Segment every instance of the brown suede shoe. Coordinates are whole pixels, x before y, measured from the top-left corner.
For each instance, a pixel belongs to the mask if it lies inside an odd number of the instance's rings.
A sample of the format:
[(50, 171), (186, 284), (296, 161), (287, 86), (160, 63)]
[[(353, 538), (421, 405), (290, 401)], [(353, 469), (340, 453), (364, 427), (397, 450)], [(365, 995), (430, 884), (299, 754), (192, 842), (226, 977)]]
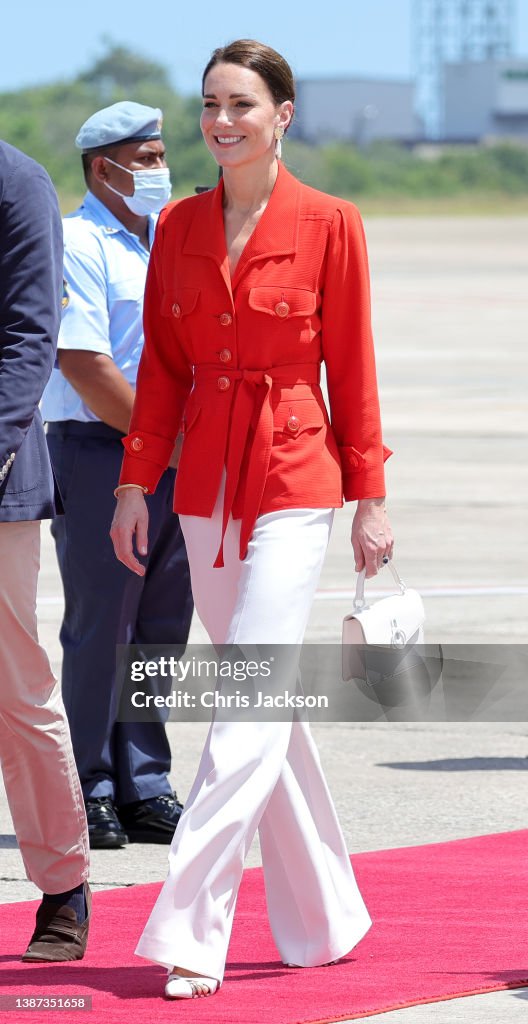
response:
[(79, 960), (83, 958), (86, 949), (91, 909), (91, 893), (89, 885), (85, 881), (84, 890), (87, 913), (86, 919), (82, 924), (78, 924), (74, 909), (47, 901), (43, 901), (38, 909), (36, 917), (36, 926), (27, 949), (22, 958), (23, 962), (58, 962)]

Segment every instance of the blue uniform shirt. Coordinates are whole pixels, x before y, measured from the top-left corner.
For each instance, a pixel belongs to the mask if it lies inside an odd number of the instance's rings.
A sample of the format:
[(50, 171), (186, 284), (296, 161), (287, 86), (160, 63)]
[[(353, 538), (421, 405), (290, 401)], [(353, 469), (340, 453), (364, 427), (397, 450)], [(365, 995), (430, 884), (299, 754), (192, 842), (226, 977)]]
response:
[[(129, 383), (134, 387), (143, 343), (143, 299), (149, 255), (137, 236), (132, 233), (89, 191), (79, 209), (64, 219), (64, 279), (63, 310), (58, 349), (85, 350), (102, 353), (110, 357)], [(59, 370), (55, 367), (43, 396), (42, 415), (46, 421), (75, 420), (85, 422), (98, 420)], [(152, 243), (157, 216), (150, 216), (149, 235)]]

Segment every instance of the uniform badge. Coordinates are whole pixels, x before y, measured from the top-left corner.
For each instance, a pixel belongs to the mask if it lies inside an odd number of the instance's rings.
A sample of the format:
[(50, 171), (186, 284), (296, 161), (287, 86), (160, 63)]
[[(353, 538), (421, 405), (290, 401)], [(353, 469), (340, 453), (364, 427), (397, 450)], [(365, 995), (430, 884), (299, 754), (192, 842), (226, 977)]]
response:
[(68, 305), (70, 300), (68, 288), (66, 280), (63, 277), (62, 300), (62, 309), (64, 310)]

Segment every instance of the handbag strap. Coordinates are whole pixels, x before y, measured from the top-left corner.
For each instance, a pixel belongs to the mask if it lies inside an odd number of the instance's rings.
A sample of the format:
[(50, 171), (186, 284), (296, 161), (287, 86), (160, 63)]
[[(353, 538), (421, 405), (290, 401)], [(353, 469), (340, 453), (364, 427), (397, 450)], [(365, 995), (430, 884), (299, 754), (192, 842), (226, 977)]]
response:
[[(354, 601), (354, 610), (360, 610), (366, 606), (366, 601), (364, 592), (366, 576), (366, 568), (363, 568), (358, 575), (356, 586), (356, 591)], [(390, 560), (387, 565), (391, 572), (395, 582), (399, 588), (402, 595), (406, 590), (406, 585), (399, 575), (393, 562)]]

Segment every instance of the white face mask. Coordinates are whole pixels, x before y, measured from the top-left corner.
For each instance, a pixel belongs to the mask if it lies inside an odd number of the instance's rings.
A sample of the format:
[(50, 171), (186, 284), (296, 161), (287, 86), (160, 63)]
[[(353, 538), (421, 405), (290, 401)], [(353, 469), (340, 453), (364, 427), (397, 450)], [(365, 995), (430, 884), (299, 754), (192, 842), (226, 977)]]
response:
[(107, 157), (104, 158), (109, 162), (132, 175), (134, 180), (134, 192), (132, 196), (124, 195), (108, 183), (104, 182), (107, 188), (121, 197), (132, 213), (141, 216), (159, 212), (170, 198), (172, 189), (169, 168), (164, 168), (132, 171)]

